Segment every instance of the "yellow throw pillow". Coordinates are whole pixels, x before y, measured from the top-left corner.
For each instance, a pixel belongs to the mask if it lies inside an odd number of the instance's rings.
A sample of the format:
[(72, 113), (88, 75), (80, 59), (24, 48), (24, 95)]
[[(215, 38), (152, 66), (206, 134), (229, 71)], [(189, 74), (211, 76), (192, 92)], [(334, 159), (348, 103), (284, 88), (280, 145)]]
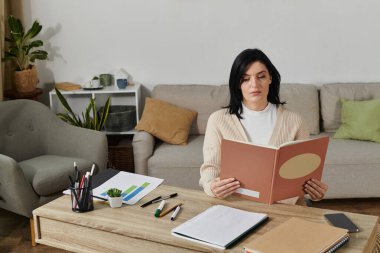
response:
[(170, 144), (186, 144), (191, 126), (193, 121), (197, 117), (197, 112), (193, 111), (189, 109), (179, 107), (174, 105), (160, 100), (147, 97), (145, 103), (145, 105), (142, 117), (136, 127), (137, 130), (144, 131), (148, 132), (154, 136)]

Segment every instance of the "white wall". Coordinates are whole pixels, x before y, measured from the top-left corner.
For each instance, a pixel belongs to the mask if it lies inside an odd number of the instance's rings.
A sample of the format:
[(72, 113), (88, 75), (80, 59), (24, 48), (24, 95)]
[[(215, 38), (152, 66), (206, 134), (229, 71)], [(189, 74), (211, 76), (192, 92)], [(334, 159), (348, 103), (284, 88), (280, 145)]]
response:
[(51, 88), (53, 82), (68, 81), (81, 83), (89, 79), (95, 74), (110, 72), (121, 67), (127, 69), (135, 78), (149, 89), (159, 83), (188, 83), (213, 84), (226, 83), (233, 60), (240, 51), (247, 48), (261, 48), (278, 68), (285, 82), (308, 83), (319, 84), (327, 82), (365, 82), (380, 81), (380, 0), (325, 0), (313, 1), (289, 0), (107, 0), (24, 0), (27, 24), (38, 18), (43, 26), (41, 37), (46, 41), (46, 48), (50, 54), (48, 62), (38, 64), (42, 88)]

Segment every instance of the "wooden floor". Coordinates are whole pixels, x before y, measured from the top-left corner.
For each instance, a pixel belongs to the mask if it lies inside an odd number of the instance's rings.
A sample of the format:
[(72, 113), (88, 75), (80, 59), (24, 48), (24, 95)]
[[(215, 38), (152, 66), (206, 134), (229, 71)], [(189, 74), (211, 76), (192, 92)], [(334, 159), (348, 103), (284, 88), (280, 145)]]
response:
[[(27, 253), (31, 252), (48, 253), (59, 253), (68, 252), (68, 251), (57, 249), (43, 245), (39, 245), (35, 247), (31, 246), (30, 232), (29, 227), (29, 219), (19, 215), (0, 209), (0, 253)], [(352, 212), (380, 216), (380, 197), (375, 199), (359, 199), (337, 200), (326, 200), (313, 203), (313, 207)]]

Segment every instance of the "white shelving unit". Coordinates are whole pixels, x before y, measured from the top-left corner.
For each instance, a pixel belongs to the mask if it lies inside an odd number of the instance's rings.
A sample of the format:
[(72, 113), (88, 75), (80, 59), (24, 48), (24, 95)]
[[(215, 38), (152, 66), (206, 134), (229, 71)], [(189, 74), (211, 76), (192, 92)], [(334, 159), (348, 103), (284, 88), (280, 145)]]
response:
[[(104, 105), (108, 97), (112, 98), (111, 99), (111, 105), (132, 105), (136, 106), (136, 122), (139, 122), (140, 117), (142, 112), (141, 111), (142, 106), (141, 103), (141, 84), (136, 84), (123, 89), (119, 89), (114, 86), (107, 86), (102, 89), (96, 90), (82, 90), (84, 89), (68, 91), (59, 90), (65, 97), (71, 107), (76, 114), (80, 115), (85, 109), (89, 103), (89, 99), (92, 97), (96, 98), (97, 109)], [(54, 89), (49, 92), (50, 107), (53, 112), (57, 113), (62, 112), (66, 112), (62, 106)], [(104, 132), (107, 134), (114, 135), (133, 134), (137, 131), (132, 130), (131, 131), (121, 132)]]

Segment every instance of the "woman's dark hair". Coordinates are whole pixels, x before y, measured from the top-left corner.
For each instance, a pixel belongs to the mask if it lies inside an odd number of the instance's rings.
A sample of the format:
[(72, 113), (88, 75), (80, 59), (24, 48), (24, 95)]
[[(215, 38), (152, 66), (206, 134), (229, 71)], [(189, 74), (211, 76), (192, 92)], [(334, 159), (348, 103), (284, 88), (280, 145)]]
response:
[(276, 105), (280, 104), (284, 104), (284, 102), (280, 102), (279, 95), (281, 77), (278, 71), (267, 56), (259, 49), (246, 49), (239, 54), (236, 58), (232, 66), (230, 74), (229, 82), (230, 98), (230, 102), (227, 107), (230, 114), (234, 114), (240, 119), (242, 119), (241, 112), (242, 114), (242, 105), (243, 97), (241, 89), (241, 85), (244, 75), (252, 63), (258, 61), (265, 65), (268, 70), (272, 80), (269, 86), (269, 90), (267, 98), (269, 102)]

